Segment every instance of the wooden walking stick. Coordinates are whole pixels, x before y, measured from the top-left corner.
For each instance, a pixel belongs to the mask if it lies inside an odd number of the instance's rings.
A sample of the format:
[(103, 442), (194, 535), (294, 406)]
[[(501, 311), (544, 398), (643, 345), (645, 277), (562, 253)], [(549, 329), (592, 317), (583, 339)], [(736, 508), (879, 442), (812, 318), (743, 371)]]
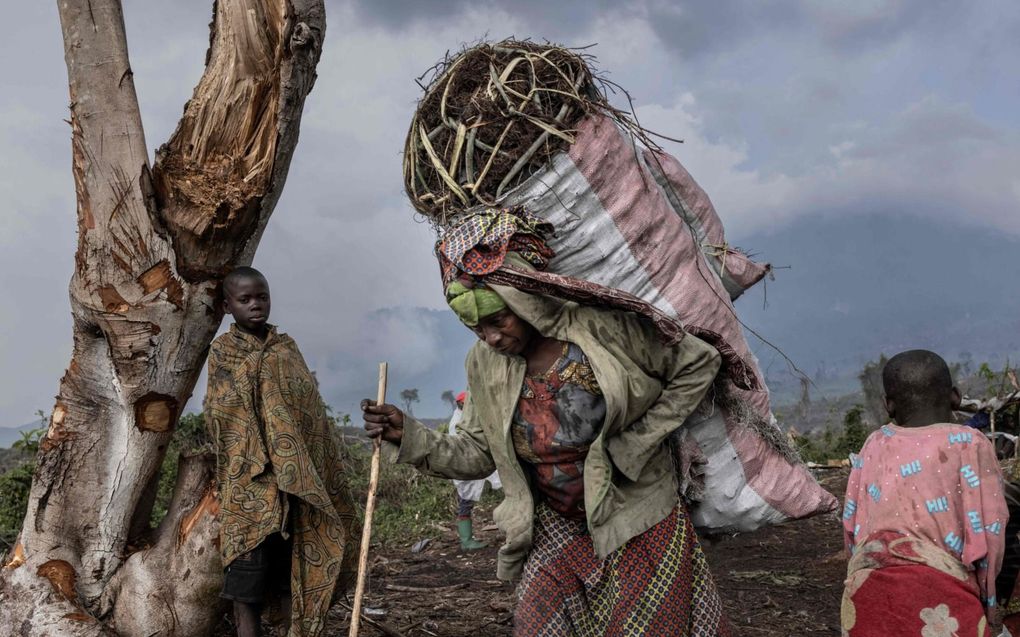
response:
[[(367, 571), (368, 553), (372, 528), (372, 518), (374, 513), (376, 492), (378, 486), (380, 467), (381, 437), (374, 439), (371, 461), (370, 478), (366, 502), (364, 523), (360, 547), (357, 580), (352, 609), (349, 637), (358, 637), (359, 632), (361, 611)], [(385, 401), (388, 366), (386, 362), (382, 362), (379, 366), (378, 388), (376, 405), (382, 405)]]

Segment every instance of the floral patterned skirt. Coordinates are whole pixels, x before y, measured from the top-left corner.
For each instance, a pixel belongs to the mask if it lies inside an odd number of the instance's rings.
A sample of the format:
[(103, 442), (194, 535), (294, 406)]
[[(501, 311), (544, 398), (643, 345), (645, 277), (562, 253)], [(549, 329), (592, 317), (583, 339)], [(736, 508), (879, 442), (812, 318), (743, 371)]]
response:
[(850, 561), (841, 609), (842, 636), (851, 637), (990, 637), (990, 628), (974, 576), (932, 543), (895, 533), (885, 533), (860, 546)]
[(536, 510), (535, 542), (518, 589), (518, 602), (514, 616), (514, 637), (729, 637), (732, 633), (722, 613), (721, 604), (702, 549), (685, 510), (680, 505), (665, 519), (602, 560), (598, 559), (584, 521), (563, 517), (542, 503)]

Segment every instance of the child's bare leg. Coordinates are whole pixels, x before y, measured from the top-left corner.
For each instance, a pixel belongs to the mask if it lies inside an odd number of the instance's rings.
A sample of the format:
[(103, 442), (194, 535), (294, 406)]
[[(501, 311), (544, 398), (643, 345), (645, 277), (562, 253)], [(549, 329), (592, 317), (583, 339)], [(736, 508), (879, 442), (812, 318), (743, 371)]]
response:
[(281, 595), (280, 606), (281, 624), (283, 631), (279, 634), (285, 635), (291, 622), (292, 600), (289, 591)]
[(262, 637), (260, 614), (260, 605), (235, 601), (233, 605), (235, 621), (237, 626), (237, 633), (238, 637)]

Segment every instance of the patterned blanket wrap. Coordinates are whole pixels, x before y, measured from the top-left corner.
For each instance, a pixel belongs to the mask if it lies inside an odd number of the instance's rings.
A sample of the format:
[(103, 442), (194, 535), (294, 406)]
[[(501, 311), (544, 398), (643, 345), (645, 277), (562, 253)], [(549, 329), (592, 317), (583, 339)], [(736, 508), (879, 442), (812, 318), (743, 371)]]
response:
[(293, 537), (291, 576), (292, 621), (289, 637), (313, 637), (320, 634), (335, 593), (342, 591), (356, 572), (358, 549), (358, 526), (333, 430), (314, 378), (292, 338), (272, 330), (264, 342), (233, 327), (213, 343), (209, 357), (209, 385), (205, 402), (206, 424), (217, 451), (217, 479), (220, 496), (220, 549), (224, 567), (254, 548), (272, 533), (282, 532)]

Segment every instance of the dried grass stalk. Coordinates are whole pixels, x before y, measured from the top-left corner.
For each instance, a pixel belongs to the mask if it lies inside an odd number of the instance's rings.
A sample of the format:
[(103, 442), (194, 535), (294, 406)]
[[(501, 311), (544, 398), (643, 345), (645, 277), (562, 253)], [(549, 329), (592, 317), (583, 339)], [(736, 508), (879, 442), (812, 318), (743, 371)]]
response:
[(450, 215), (480, 205), (495, 206), (499, 197), (534, 174), (550, 157), (574, 141), (572, 126), (593, 109), (615, 114), (590, 67), (591, 56), (558, 46), (509, 39), (495, 44), (484, 43), (464, 50), (436, 65), (410, 125), (404, 156), (404, 184), (414, 208), (438, 226), (445, 226)]

